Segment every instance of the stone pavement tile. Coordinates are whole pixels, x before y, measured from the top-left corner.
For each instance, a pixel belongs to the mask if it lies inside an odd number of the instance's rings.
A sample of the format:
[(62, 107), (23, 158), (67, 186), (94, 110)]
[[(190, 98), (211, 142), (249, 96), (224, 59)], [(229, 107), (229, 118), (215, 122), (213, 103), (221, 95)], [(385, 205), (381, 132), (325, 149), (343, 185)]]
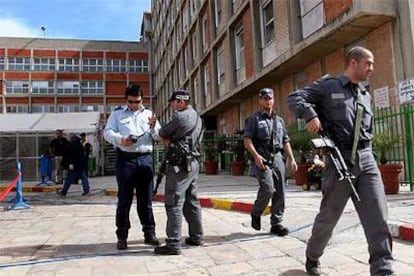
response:
[[(29, 270), (30, 272), (31, 268), (30, 266), (22, 266), (18, 267), (15, 267), (11, 269), (5, 270), (1, 270), (0, 268), (0, 276), (16, 276), (25, 275), (29, 275)], [(46, 274), (37, 274), (40, 275), (48, 275)], [(53, 275), (55, 275), (54, 273)]]
[(352, 262), (340, 264), (333, 267), (330, 266), (329, 268), (333, 269), (339, 273), (339, 275), (347, 276), (360, 275), (369, 275), (369, 268), (368, 264), (355, 262), (356, 261), (352, 261)]
[(149, 275), (154, 276), (183, 276), (181, 275), (190, 276), (202, 276), (209, 275), (207, 269), (205, 268), (193, 268), (195, 269), (181, 270), (175, 270), (166, 272), (152, 273)]
[(178, 271), (183, 270), (192, 269), (199, 266), (199, 263), (208, 266), (213, 265), (213, 262), (206, 256), (193, 258), (190, 260), (180, 255), (174, 256), (156, 256), (155, 254), (151, 261), (145, 262), (145, 267), (149, 273), (160, 272)]
[(244, 249), (251, 257), (252, 260), (260, 260), (269, 258), (280, 257), (284, 256), (284, 253), (279, 250), (278, 248), (270, 246), (272, 245), (268, 243), (268, 239), (263, 241), (251, 241), (240, 243), (240, 248)]
[(220, 245), (213, 246), (208, 248), (207, 254), (213, 259), (214, 263), (218, 265), (223, 264), (228, 264), (236, 262), (247, 261), (249, 260), (249, 254), (244, 250), (237, 246), (237, 244), (218, 244)]
[(238, 263), (225, 264), (217, 265), (213, 267), (208, 268), (209, 275), (215, 275), (219, 276), (230, 275), (251, 275), (256, 272), (255, 268), (246, 262), (236, 262)]
[(305, 243), (295, 238), (288, 236), (282, 238), (278, 237), (274, 237), (276, 238), (274, 239), (269, 240), (269, 243), (278, 248), (283, 252), (293, 249), (304, 249), (305, 245)]
[(301, 268), (303, 265), (295, 259), (289, 256), (285, 255), (281, 256), (268, 258), (264, 258), (261, 260), (252, 260), (248, 261), (249, 264), (254, 267), (256, 271), (276, 271), (274, 270), (282, 271), (285, 269), (294, 267), (296, 269)]

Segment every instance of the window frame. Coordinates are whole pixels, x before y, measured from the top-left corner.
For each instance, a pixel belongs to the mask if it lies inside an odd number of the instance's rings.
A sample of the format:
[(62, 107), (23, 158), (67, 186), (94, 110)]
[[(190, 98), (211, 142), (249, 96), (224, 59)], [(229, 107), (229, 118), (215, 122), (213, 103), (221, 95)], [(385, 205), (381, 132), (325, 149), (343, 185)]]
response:
[[(273, 1), (269, 0), (264, 2), (263, 2), (260, 7), (261, 30), (262, 40), (262, 47), (264, 48), (271, 44), (275, 39), (274, 15), (273, 6)], [(269, 19), (266, 18), (267, 16), (266, 10), (270, 7), (268, 6), (271, 6), (272, 17)], [(268, 28), (271, 27), (272, 33), (273, 34), (267, 34)]]

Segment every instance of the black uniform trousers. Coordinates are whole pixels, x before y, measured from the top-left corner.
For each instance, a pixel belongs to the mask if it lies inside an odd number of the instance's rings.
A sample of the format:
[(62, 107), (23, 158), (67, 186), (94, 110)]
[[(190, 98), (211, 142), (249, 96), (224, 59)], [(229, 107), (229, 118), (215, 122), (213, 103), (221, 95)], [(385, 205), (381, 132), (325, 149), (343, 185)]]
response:
[(116, 175), (118, 187), (118, 200), (116, 214), (116, 224), (117, 228), (116, 233), (118, 239), (127, 239), (130, 226), (129, 214), (133, 199), (134, 190), (136, 191), (137, 205), (137, 211), (145, 237), (155, 233), (155, 222), (153, 214), (152, 203), (153, 181), (153, 161), (150, 153), (137, 156), (132, 155), (128, 156), (125, 156), (118, 153), (118, 156), (116, 166)]

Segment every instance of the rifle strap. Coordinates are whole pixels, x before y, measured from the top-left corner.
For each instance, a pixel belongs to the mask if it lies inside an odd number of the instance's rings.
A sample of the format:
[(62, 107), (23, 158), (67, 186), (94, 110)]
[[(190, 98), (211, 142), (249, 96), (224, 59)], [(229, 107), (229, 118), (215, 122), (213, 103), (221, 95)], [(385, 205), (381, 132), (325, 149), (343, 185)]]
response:
[(354, 128), (354, 135), (352, 151), (351, 156), (351, 162), (353, 165), (355, 164), (356, 154), (357, 149), (360, 136), (361, 127), (362, 123), (362, 116), (364, 108), (362, 104), (361, 97), (361, 91), (358, 85), (355, 89), (356, 91), (357, 96), (356, 107), (356, 114)]

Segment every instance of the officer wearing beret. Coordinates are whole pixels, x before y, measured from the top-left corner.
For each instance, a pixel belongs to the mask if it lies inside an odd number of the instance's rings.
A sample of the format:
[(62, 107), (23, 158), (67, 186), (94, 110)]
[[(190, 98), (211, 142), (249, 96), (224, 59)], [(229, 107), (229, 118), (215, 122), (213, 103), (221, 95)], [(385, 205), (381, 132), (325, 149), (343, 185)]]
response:
[(174, 111), (171, 121), (160, 129), (159, 135), (168, 147), (165, 192), (165, 205), (167, 217), (166, 235), (167, 233), (166, 245), (155, 248), (155, 254), (168, 255), (177, 255), (181, 254), (181, 241), (182, 213), (188, 224), (189, 236), (185, 240), (186, 245), (199, 246), (203, 244), (203, 233), (201, 207), (197, 195), (197, 184), (199, 172), (199, 163), (197, 159), (200, 155), (199, 149), (203, 131), (203, 126), (201, 118), (189, 103), (190, 99), (190, 93), (186, 90), (175, 90), (169, 100), (169, 105)]
[(137, 210), (144, 234), (144, 244), (156, 245), (160, 244), (155, 234), (155, 224), (152, 206), (153, 178), (153, 161), (151, 153), (153, 149), (152, 141), (157, 138), (157, 135), (160, 125), (152, 111), (146, 108), (142, 104), (142, 91), (138, 85), (130, 85), (125, 89), (125, 94), (127, 105), (116, 109), (111, 113), (104, 131), (104, 138), (115, 147), (117, 152), (116, 171), (118, 190), (118, 201), (116, 213), (116, 234), (118, 239), (117, 248), (122, 250), (127, 248), (127, 243), (128, 233), (130, 226), (129, 212), (132, 204), (134, 191), (136, 189), (137, 205)]
[(290, 140), (285, 125), (284, 120), (273, 112), (274, 96), (274, 91), (270, 88), (264, 88), (259, 91), (259, 101), (261, 109), (249, 117), (246, 121), (244, 133), (244, 145), (254, 159), (254, 164), (259, 186), (257, 197), (251, 215), (251, 226), (257, 230), (261, 230), (261, 215), (271, 199), (271, 217), (270, 215), (271, 228), (270, 233), (280, 236), (284, 236), (288, 234), (288, 229), (281, 224), (283, 218), (285, 206), (285, 170), (284, 153), (288, 158), (290, 167), (293, 172), (297, 170), (297, 166), (289, 141)]
[[(373, 113), (371, 107), (372, 102), (370, 94), (360, 82), (368, 79), (373, 71), (374, 57), (371, 51), (361, 46), (351, 48), (346, 57), (346, 68), (344, 73), (337, 77), (326, 76), (320, 79), (311, 86), (296, 91), (288, 96), (288, 106), (297, 116), (306, 120), (308, 132), (318, 133), (322, 130), (332, 139), (340, 150), (352, 173), (355, 177), (352, 181), (362, 201), (357, 201), (355, 197), (351, 197), (361, 222), (368, 244), (370, 271), (372, 275), (389, 275), (393, 274), (392, 265), (392, 239), (387, 224), (387, 210), (385, 194), (382, 180), (371, 147)], [(321, 275), (319, 259), (322, 255), (327, 244), (348, 200), (352, 193), (350, 186), (337, 178), (332, 160), (327, 160), (322, 185), (323, 196), (319, 213), (315, 219), (311, 236), (306, 248), (306, 270), (311, 275)]]

